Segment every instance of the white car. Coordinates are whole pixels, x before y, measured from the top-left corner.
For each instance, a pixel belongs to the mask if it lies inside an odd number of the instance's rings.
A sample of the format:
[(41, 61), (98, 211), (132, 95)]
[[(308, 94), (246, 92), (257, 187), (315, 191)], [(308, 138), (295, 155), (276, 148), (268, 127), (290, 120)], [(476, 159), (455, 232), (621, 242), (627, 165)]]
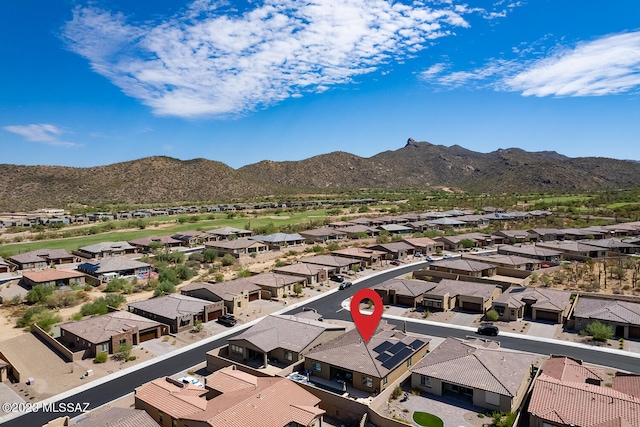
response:
[(186, 377), (182, 377), (177, 380), (178, 381), (184, 384), (191, 384), (199, 387), (204, 388), (204, 384), (196, 378), (191, 376), (184, 376)]

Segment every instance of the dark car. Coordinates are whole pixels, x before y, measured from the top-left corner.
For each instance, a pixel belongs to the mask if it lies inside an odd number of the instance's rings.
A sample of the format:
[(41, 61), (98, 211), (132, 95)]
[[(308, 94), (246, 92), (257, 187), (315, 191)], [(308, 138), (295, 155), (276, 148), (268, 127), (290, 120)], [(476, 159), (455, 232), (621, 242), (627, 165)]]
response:
[(342, 290), (349, 288), (352, 284), (352, 282), (350, 282), (346, 281), (348, 282), (343, 282), (339, 285), (339, 289)]
[(391, 261), (390, 264), (393, 265), (397, 266), (401, 264), (397, 261)]
[(340, 275), (334, 275), (330, 277), (330, 280), (336, 282), (340, 282), (338, 283), (344, 282), (344, 277)]
[(217, 322), (226, 326), (235, 326), (237, 322), (233, 315), (227, 314), (218, 317)]
[(497, 336), (499, 332), (499, 330), (497, 326), (488, 324), (486, 325), (481, 325), (477, 330), (477, 334), (491, 336)]

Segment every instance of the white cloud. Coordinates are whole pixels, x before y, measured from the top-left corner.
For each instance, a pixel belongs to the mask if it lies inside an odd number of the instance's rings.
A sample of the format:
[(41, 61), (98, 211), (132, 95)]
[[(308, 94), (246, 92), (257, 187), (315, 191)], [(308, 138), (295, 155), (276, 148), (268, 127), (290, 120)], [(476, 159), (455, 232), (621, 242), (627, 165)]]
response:
[(515, 75), (504, 80), (505, 85), (509, 90), (521, 92), (525, 96), (596, 96), (622, 93), (640, 86), (640, 32), (629, 33), (606, 36), (590, 42), (581, 43), (572, 49), (558, 49), (548, 57), (534, 62)]
[(54, 125), (48, 124), (30, 124), (28, 125), (12, 125), (3, 127), (4, 130), (23, 136), (28, 141), (41, 143), (53, 146), (69, 148), (80, 145), (75, 143), (64, 141), (59, 137), (64, 133), (61, 129)]
[(470, 70), (445, 72), (451, 66), (445, 67), (436, 64), (420, 74), (421, 79), (447, 88), (470, 87), (489, 87), (496, 90), (519, 92), (524, 96), (597, 96), (631, 92), (640, 88), (640, 32), (627, 33), (605, 36), (589, 42), (582, 42), (573, 47), (558, 46), (550, 50), (540, 49), (537, 43), (527, 46), (514, 47), (512, 51), (517, 57), (512, 59), (490, 59), (482, 66)]
[(324, 91), (334, 85), (352, 82), (357, 76), (379, 70), (393, 61), (400, 63), (429, 44), (429, 40), (450, 36), (454, 27), (470, 27), (463, 15), (478, 12), (483, 15), (484, 10), (452, 6), (450, 2), (435, 3), (428, 6), (421, 3), (405, 4), (388, 0), (265, 0), (259, 5), (249, 3), (253, 9), (242, 12), (233, 11), (221, 2), (198, 0), (186, 12), (159, 23), (129, 23), (124, 15), (90, 7), (78, 7), (64, 29), (64, 36), (72, 50), (89, 60), (93, 69), (109, 79), (126, 93), (152, 108), (155, 114), (185, 117), (235, 115), (271, 105), (287, 98)]

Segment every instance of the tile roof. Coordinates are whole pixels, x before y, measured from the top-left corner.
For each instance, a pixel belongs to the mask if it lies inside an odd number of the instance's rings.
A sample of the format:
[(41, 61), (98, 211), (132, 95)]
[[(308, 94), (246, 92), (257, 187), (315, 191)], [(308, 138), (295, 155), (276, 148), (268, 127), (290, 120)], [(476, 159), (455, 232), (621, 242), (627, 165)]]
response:
[(304, 239), (300, 234), (296, 233), (291, 234), (283, 233), (275, 233), (268, 235), (260, 235), (250, 236), (251, 239), (260, 241), (264, 242), (275, 243), (283, 243), (299, 241), (304, 240)]
[(574, 310), (574, 316), (576, 317), (618, 322), (623, 323), (628, 323), (634, 325), (640, 325), (640, 304), (632, 302), (615, 300), (616, 299), (607, 299), (579, 297)]
[(553, 355), (544, 363), (543, 372), (547, 375), (562, 381), (575, 382), (585, 382), (587, 378), (593, 379), (601, 381), (605, 380), (606, 375), (603, 369), (589, 365), (584, 365), (581, 360), (571, 358), (563, 356)]
[(563, 425), (574, 425), (582, 427), (620, 426), (640, 426), (640, 399), (608, 387), (595, 385), (584, 382), (563, 381), (548, 375), (544, 371), (536, 380), (529, 405), (529, 412), (541, 419)]
[(411, 245), (403, 241), (383, 244), (377, 244), (368, 246), (368, 248), (379, 248), (387, 252), (398, 252), (404, 250), (411, 250), (415, 248)]
[(262, 286), (274, 288), (279, 288), (306, 280), (302, 277), (276, 273), (270, 272), (265, 272), (267, 273), (262, 273), (252, 276), (246, 278), (246, 280), (257, 285)]
[(189, 424), (189, 420), (198, 421), (217, 427), (244, 427), (258, 424), (262, 427), (284, 427), (294, 422), (306, 426), (325, 412), (316, 406), (321, 402), (318, 398), (290, 380), (284, 378), (256, 377), (233, 369), (225, 368), (207, 377), (207, 387), (211, 384), (214, 389), (221, 388), (224, 393), (208, 401), (201, 396), (203, 389), (192, 385), (187, 385), (183, 388), (163, 379), (155, 380), (136, 389), (136, 397), (174, 418), (181, 419), (184, 424)]
[(532, 307), (549, 310), (563, 311), (570, 302), (571, 292), (546, 288), (530, 287), (524, 287), (512, 286), (502, 293), (499, 297), (495, 299), (495, 302), (507, 303), (508, 307), (518, 308), (526, 305), (524, 300), (533, 301)]
[(519, 266), (527, 264), (540, 264), (543, 262), (541, 260), (514, 255), (492, 254), (488, 255), (468, 254), (466, 253), (462, 255), (463, 259), (468, 259), (481, 262), (485, 262), (495, 264), (514, 266)]
[(427, 295), (458, 295), (482, 297), (484, 299), (488, 299), (493, 293), (498, 285), (479, 282), (460, 281), (458, 280), (443, 279), (438, 283), (436, 287), (426, 292)]
[(640, 375), (617, 372), (613, 379), (612, 386), (613, 389), (635, 397), (640, 399)]
[(365, 234), (375, 233), (379, 232), (379, 230), (368, 226), (359, 224), (354, 224), (356, 225), (347, 226), (336, 228), (336, 230), (347, 233), (351, 234), (360, 233), (367, 233)]
[(41, 249), (37, 250), (14, 255), (8, 259), (21, 263), (46, 262), (50, 259), (73, 258), (74, 256), (70, 254), (65, 250), (61, 249)]
[(300, 235), (305, 236), (321, 237), (324, 236), (344, 236), (347, 234), (344, 232), (342, 232), (334, 228), (328, 227), (315, 228), (317, 229), (306, 230), (299, 233)]
[(207, 231), (206, 232), (206, 233), (223, 236), (228, 236), (236, 234), (248, 234), (246, 233), (252, 234), (252, 231), (241, 229), (240, 229), (233, 227), (222, 227), (220, 228), (215, 229)]
[(441, 260), (435, 261), (430, 264), (430, 268), (434, 266), (447, 268), (464, 271), (469, 271), (473, 272), (482, 271), (489, 269), (493, 269), (497, 267), (492, 264), (464, 259), (443, 259)]
[(326, 266), (331, 267), (346, 267), (352, 264), (359, 262), (351, 258), (329, 255), (319, 255), (300, 259), (300, 262)]
[(511, 397), (515, 396), (522, 383), (529, 377), (531, 364), (537, 360), (537, 356), (526, 353), (502, 349), (497, 341), (487, 341), (478, 339), (466, 340), (455, 338), (448, 338), (411, 368), (411, 372), (471, 388), (488, 391)]
[(378, 257), (386, 254), (386, 252), (360, 247), (349, 247), (351, 248), (346, 248), (333, 251), (331, 253), (338, 256), (343, 255), (349, 255), (361, 257)]
[(562, 252), (533, 245), (518, 246), (508, 245), (501, 245), (497, 248), (499, 253), (506, 252), (511, 252), (524, 255), (528, 255), (550, 257), (561, 256)]
[(152, 242), (159, 242), (163, 244), (180, 244), (182, 241), (174, 239), (169, 236), (147, 236), (138, 239), (130, 240), (129, 243), (133, 245), (145, 246), (149, 246)]
[(136, 248), (125, 241), (119, 241), (117, 242), (101, 242), (91, 245), (86, 246), (79, 248), (81, 251), (93, 253), (100, 253), (105, 251), (120, 250), (132, 250)]
[(382, 290), (394, 290), (397, 295), (414, 297), (419, 296), (433, 289), (438, 285), (436, 283), (420, 280), (410, 280), (394, 278), (370, 287), (375, 290), (379, 289)]
[(323, 333), (328, 330), (336, 331), (345, 330), (345, 327), (316, 320), (297, 317), (292, 315), (269, 315), (253, 326), (228, 341), (231, 342), (242, 340), (246, 341), (266, 352), (279, 348), (300, 353)]
[(408, 232), (412, 231), (412, 228), (403, 225), (397, 224), (383, 224), (385, 225), (381, 225), (377, 228), (391, 232), (398, 232), (403, 231)]
[(206, 247), (218, 248), (229, 249), (243, 249), (254, 246), (265, 246), (265, 244), (259, 241), (252, 239), (248, 237), (242, 237), (236, 239), (210, 242), (204, 243)]
[(136, 328), (141, 331), (151, 328), (155, 328), (163, 324), (126, 311), (115, 311), (106, 314), (92, 317), (78, 321), (60, 324), (60, 329), (68, 331), (81, 338), (91, 343), (97, 344), (110, 340), (112, 336)]
[(152, 417), (145, 411), (137, 409), (121, 408), (114, 407), (103, 411), (96, 410), (82, 416), (74, 425), (81, 427), (158, 427), (158, 425)]
[(310, 276), (315, 275), (319, 272), (324, 270), (324, 268), (316, 265), (301, 262), (297, 262), (297, 263), (274, 268), (273, 271), (277, 273), (288, 274), (292, 273), (297, 274), (309, 275)]
[[(306, 358), (326, 363), (346, 369), (380, 378), (384, 377), (394, 370), (417, 352), (427, 346), (430, 340), (426, 336), (409, 334), (393, 330), (393, 326), (384, 324), (380, 326), (371, 338), (369, 342), (365, 344), (358, 331), (354, 329), (330, 341), (324, 343), (307, 353)], [(393, 353), (388, 352), (393, 347)], [(393, 357), (398, 355), (403, 357)]]
[(137, 269), (141, 268), (150, 267), (150, 264), (123, 257), (113, 257), (99, 260), (86, 262), (79, 265), (77, 269), (84, 271), (89, 271), (96, 274), (100, 274), (110, 272), (117, 272), (125, 270)]
[(441, 243), (427, 237), (423, 237), (421, 238), (407, 238), (403, 239), (403, 241), (415, 247), (418, 247), (433, 246)]
[(197, 282), (193, 282), (184, 286), (180, 291), (189, 291), (199, 289), (205, 289), (216, 295), (224, 300), (229, 301), (233, 300), (233, 298), (245, 292), (253, 292), (261, 290), (260, 286), (250, 282), (246, 278), (242, 278), (224, 282), (213, 283)]
[(132, 307), (170, 319), (202, 312), (206, 306), (213, 304), (212, 302), (179, 294), (169, 294), (169, 295), (153, 298), (147, 300), (128, 304), (128, 307)]
[(46, 282), (74, 278), (85, 277), (85, 274), (74, 270), (69, 270), (58, 268), (56, 269), (52, 268), (39, 271), (29, 272), (24, 272), (23, 275), (26, 278), (36, 283)]

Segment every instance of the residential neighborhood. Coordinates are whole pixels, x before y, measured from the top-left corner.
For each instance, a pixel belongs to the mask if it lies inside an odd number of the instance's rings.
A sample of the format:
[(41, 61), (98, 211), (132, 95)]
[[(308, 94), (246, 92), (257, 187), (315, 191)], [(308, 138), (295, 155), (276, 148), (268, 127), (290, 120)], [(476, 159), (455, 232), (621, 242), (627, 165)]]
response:
[[(81, 421), (62, 417), (60, 425), (86, 424), (115, 414), (122, 419), (162, 425), (239, 425), (258, 416), (264, 425), (283, 426), (359, 425), (384, 427), (412, 423), (412, 414), (426, 410), (450, 423), (459, 418), (446, 414), (477, 414), (465, 425), (482, 427), (480, 414), (515, 414), (517, 420), (554, 425), (597, 425), (598, 416), (588, 423), (559, 422), (565, 403), (552, 396), (568, 377), (572, 388), (582, 381), (602, 396), (615, 392), (621, 408), (635, 404), (633, 390), (640, 378), (631, 373), (615, 373), (612, 389), (602, 386), (609, 378), (599, 371), (583, 380), (576, 374), (563, 374), (558, 366), (590, 366), (580, 359), (518, 351), (503, 347), (498, 339), (504, 334), (539, 340), (586, 342), (593, 321), (611, 329), (610, 342), (620, 343), (620, 351), (640, 355), (640, 297), (594, 292), (595, 288), (570, 286), (579, 274), (596, 276), (601, 263), (633, 270), (634, 255), (640, 253), (640, 222), (617, 223), (620, 236), (601, 238), (596, 228), (507, 230), (489, 234), (468, 231), (464, 226), (468, 212), (454, 210), (373, 218), (361, 217), (295, 233), (263, 235), (232, 227), (88, 245), (73, 251), (41, 250), (2, 258), (2, 300), (42, 297), (40, 301), (67, 298), (74, 292), (84, 292), (88, 307), (103, 303), (106, 311), (93, 313), (89, 307), (49, 328), (34, 322), (31, 333), (0, 341), (0, 374), (12, 393), (29, 398), (20, 384), (45, 398), (47, 391), (89, 384), (93, 377), (109, 376), (125, 367), (136, 368), (194, 345), (236, 331), (213, 350), (201, 352), (201, 365), (139, 385), (130, 399)], [(335, 294), (344, 311), (354, 293), (340, 283), (370, 283), (384, 305), (383, 318), (370, 340), (365, 343), (350, 319), (310, 308)], [(52, 388), (37, 368), (22, 359), (19, 347), (31, 348), (78, 368), (76, 379)], [(439, 337), (409, 331), (408, 324), (464, 327), (467, 338)], [(187, 264), (204, 271), (207, 259), (220, 262), (218, 268), (164, 287)], [(517, 223), (522, 216), (504, 213), (497, 220)], [(231, 257), (227, 266), (240, 266), (230, 275), (223, 273), (224, 257)], [(483, 336), (486, 324), (496, 328), (496, 338)], [(397, 270), (404, 272), (389, 279), (376, 279)], [(345, 232), (353, 226), (376, 232)], [(569, 284), (561, 288), (555, 284), (561, 276)], [(634, 426), (635, 419), (622, 416), (621, 420)], [(422, 237), (424, 229), (432, 230), (432, 237)], [(455, 234), (438, 235), (444, 227)], [(243, 403), (258, 399), (259, 405)], [(610, 287), (617, 278), (608, 277)], [(371, 308), (363, 301), (361, 310)]]

